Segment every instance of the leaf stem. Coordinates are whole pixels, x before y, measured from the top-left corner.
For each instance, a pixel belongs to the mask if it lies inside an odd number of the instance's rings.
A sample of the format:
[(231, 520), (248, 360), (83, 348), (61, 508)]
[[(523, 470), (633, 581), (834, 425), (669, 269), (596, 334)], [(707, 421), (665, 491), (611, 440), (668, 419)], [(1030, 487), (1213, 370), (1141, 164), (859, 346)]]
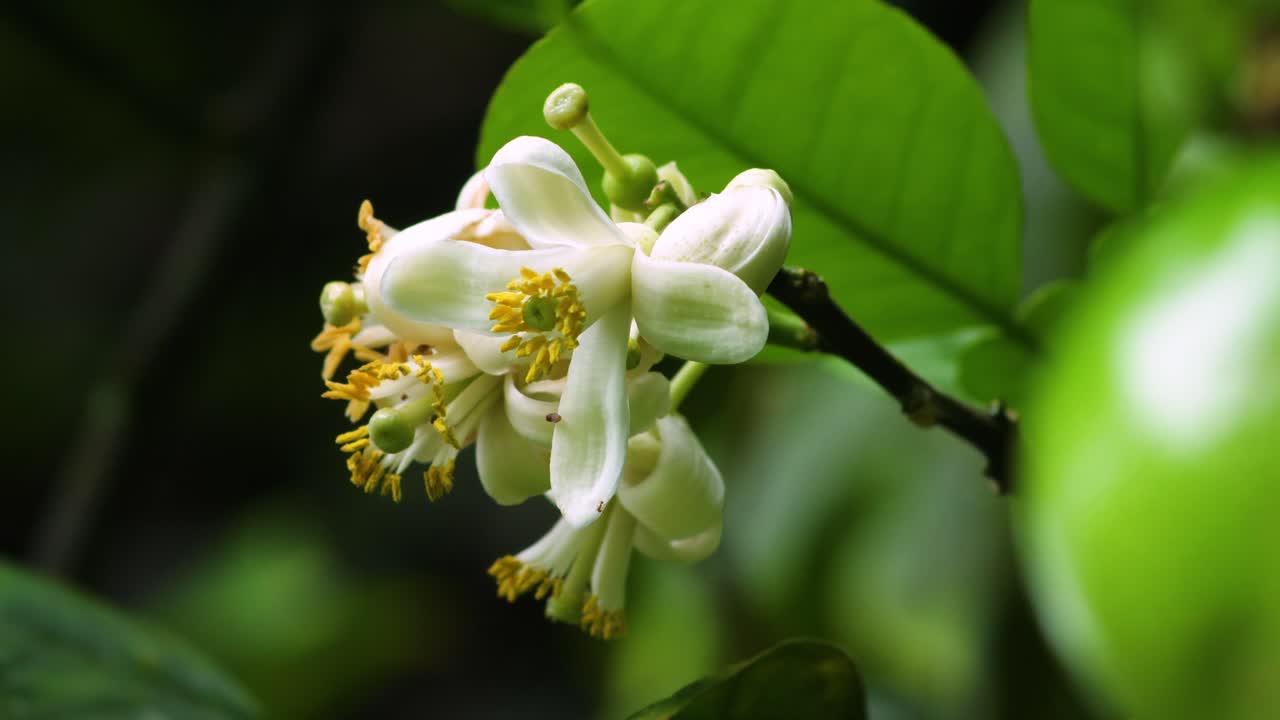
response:
[[(851, 363), (900, 402), (903, 412), (913, 423), (925, 428), (940, 425), (969, 443), (987, 458), (986, 474), (1001, 493), (1009, 493), (1012, 487), (1011, 452), (1017, 440), (1016, 418), (1003, 404), (997, 403), (989, 413), (982, 412), (936, 389), (900, 362), (846, 314), (832, 298), (824, 281), (816, 273), (802, 268), (784, 267), (769, 285), (767, 292), (792, 310), (808, 327), (815, 339), (809, 349), (836, 355)], [(779, 329), (780, 338), (795, 330)], [(770, 340), (774, 340), (774, 331), (771, 324)], [(793, 342), (781, 344), (797, 347)]]

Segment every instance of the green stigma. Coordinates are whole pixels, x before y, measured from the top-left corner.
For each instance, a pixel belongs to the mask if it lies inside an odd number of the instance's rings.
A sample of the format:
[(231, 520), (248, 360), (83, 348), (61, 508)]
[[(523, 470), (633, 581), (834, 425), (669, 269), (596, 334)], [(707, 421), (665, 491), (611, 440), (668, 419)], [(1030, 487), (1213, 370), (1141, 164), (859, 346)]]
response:
[(557, 309), (561, 299), (547, 296), (535, 296), (529, 298), (523, 303), (521, 311), (524, 322), (527, 326), (537, 331), (545, 332), (553, 330), (557, 323)]
[(392, 408), (384, 408), (375, 412), (368, 423), (370, 439), (377, 448), (385, 453), (397, 453), (406, 449), (412, 444), (415, 433), (414, 424), (410, 422), (398, 411)]

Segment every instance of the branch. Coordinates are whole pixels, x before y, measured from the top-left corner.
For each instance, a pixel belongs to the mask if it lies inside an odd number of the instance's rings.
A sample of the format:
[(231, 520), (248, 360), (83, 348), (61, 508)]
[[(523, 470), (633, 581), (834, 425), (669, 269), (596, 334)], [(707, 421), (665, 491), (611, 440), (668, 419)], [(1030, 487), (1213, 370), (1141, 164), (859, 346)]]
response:
[(1017, 439), (1016, 417), (1001, 403), (997, 402), (990, 413), (984, 413), (936, 389), (901, 363), (846, 314), (833, 300), (824, 281), (814, 272), (800, 268), (783, 267), (766, 291), (803, 319), (812, 334), (809, 341), (798, 346), (839, 356), (852, 364), (899, 401), (905, 415), (915, 424), (924, 428), (941, 425), (974, 447), (987, 458), (986, 474), (1001, 493), (1009, 493), (1012, 487), (1011, 454)]

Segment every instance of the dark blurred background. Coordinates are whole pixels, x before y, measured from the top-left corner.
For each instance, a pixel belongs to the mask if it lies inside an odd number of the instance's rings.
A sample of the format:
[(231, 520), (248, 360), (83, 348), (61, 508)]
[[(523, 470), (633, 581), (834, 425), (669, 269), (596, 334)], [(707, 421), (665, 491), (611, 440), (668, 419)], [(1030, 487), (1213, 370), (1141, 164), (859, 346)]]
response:
[[(363, 496), (351, 486), (331, 438), (347, 426), (338, 403), (321, 400), (320, 359), (307, 345), (322, 325), (315, 300), (324, 281), (345, 278), (365, 243), (354, 222), (361, 199), (372, 198), (380, 218), (400, 227), (448, 209), (475, 165), (473, 150), (488, 98), (510, 63), (537, 37), (527, 23), (549, 6), (530, 0), (529, 13), (504, 14), (477, 0), (332, 4), (323, 13), (308, 4), (9, 2), (0, 11), (0, 157), (7, 295), (5, 481), (0, 508), (0, 551), (186, 638), (243, 682), (275, 718), (448, 717), (621, 717), (701, 676), (795, 634), (828, 638), (850, 651), (871, 684), (875, 719), (1081, 717), (1044, 652), (1017, 588), (1002, 504), (980, 481), (981, 458), (949, 436), (912, 429), (883, 397), (837, 364), (810, 363), (714, 370), (691, 397), (687, 412), (725, 473), (728, 488), (725, 544), (709, 561), (686, 569), (635, 559), (628, 591), (629, 638), (605, 645), (542, 619), (540, 605), (499, 601), (485, 570), (493, 559), (533, 543), (555, 518), (546, 502), (499, 511), (479, 489), (467, 451), (454, 494), (432, 506), (411, 483), (403, 504)], [(1093, 222), (1044, 169), (1025, 114), (1019, 3), (920, 1), (899, 3), (964, 57), (977, 72), (1020, 157), (1028, 198), (1027, 288), (1079, 267), (1081, 245), (1061, 241)], [(930, 362), (931, 342), (899, 349), (946, 387), (950, 371)]]

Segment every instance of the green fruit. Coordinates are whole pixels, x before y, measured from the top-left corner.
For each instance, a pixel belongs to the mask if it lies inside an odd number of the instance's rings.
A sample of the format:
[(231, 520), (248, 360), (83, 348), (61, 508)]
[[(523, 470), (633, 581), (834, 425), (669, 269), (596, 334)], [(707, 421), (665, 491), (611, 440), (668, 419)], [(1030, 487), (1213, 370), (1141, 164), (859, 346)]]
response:
[(1039, 615), (1054, 644), (1082, 684), (1126, 717), (1145, 719), (1280, 718), (1280, 158), (1273, 157), (1220, 178), (1214, 186), (1158, 209), (1086, 287), (1053, 345), (1055, 354), (1036, 380), (1024, 418), (1025, 443), (1017, 505), (1019, 543)]

